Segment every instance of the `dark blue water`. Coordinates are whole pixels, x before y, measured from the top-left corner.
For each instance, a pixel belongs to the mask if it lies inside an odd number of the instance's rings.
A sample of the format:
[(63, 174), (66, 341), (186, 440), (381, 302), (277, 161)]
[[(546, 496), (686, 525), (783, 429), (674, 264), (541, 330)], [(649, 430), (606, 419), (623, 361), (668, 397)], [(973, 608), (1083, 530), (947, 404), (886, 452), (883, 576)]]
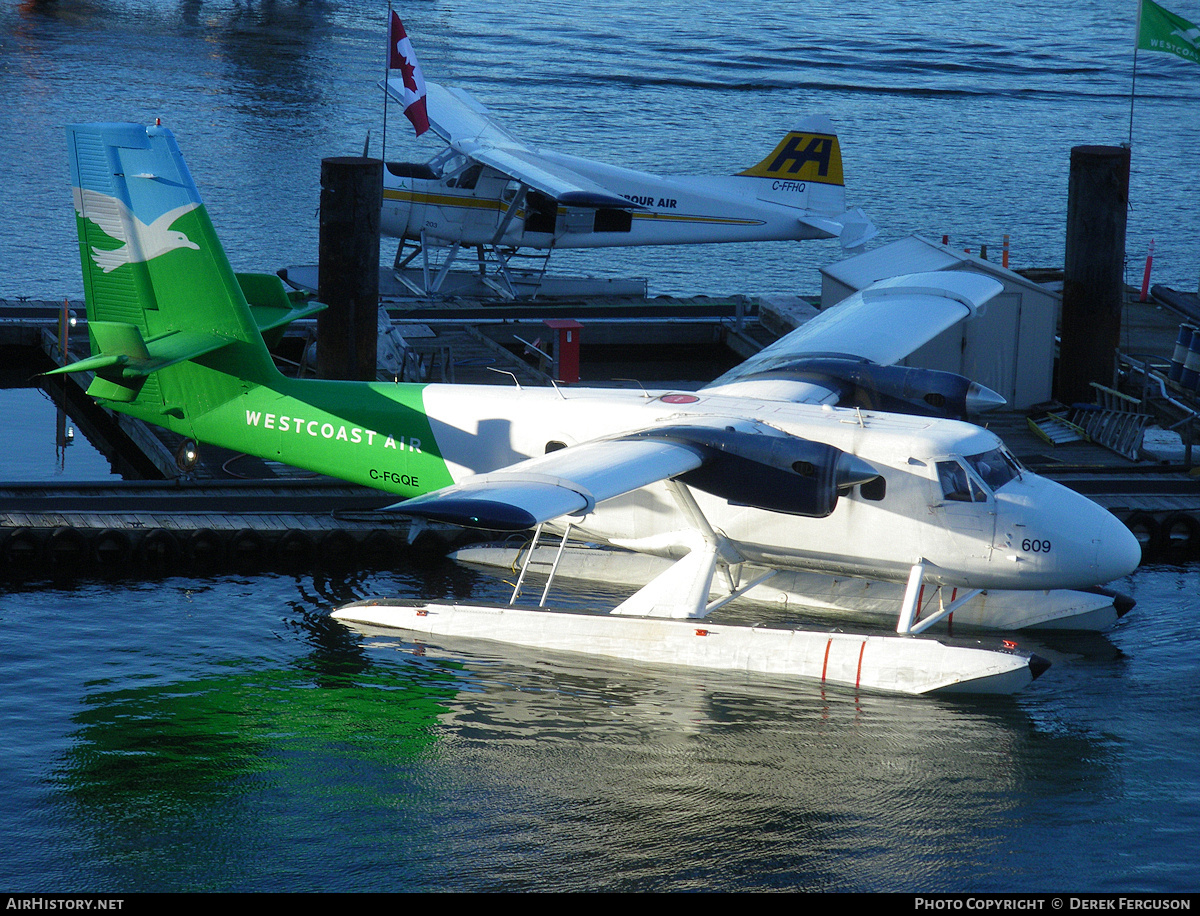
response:
[[(916, 232), (995, 252), (1009, 233), (1014, 267), (1062, 265), (1069, 149), (1076, 144), (1121, 144), (1129, 139), (1134, 36), (1133, 5), (1099, 0), (1037, 0), (851, 4), (840, 0), (640, 4), (622, 0), (533, 3), (524, 8), (470, 1), (400, 6), (428, 79), (470, 86), (513, 132), (531, 142), (658, 172), (730, 174), (759, 161), (788, 129), (810, 114), (828, 113), (839, 126), (851, 203), (863, 206), (882, 229), (878, 245)], [(265, 269), (316, 260), (320, 158), (361, 152), (369, 131), (374, 155), (382, 152), (380, 92), (386, 9), (382, 2), (56, 0), (0, 6), (0, 180), (7, 204), (0, 211), (0, 297), (81, 295), (62, 126), (74, 120), (161, 120), (174, 129), (238, 268)], [(1154, 280), (1192, 291), (1200, 278), (1200, 229), (1194, 211), (1200, 184), (1200, 84), (1195, 65), (1168, 54), (1140, 53), (1133, 139), (1127, 280), (1138, 286), (1150, 240), (1156, 241)], [(842, 257), (835, 242), (556, 254), (556, 265), (610, 275), (646, 275), (654, 293), (811, 292), (819, 288), (818, 268)], [(407, 120), (389, 118), (388, 158), (426, 159), (440, 148), (431, 134), (414, 141)], [(1173, 9), (1200, 22), (1197, 0), (1177, 0)]]
[[(334, 606), (372, 594), (502, 598), (504, 586), (465, 570), (402, 559), (392, 571), (0, 582), (0, 888), (31, 891), (244, 890), (1197, 890), (1200, 886), (1200, 680), (1196, 567), (1148, 566), (1119, 584), (1139, 606), (1109, 635), (1022, 641), (1055, 661), (1044, 678), (1010, 701), (956, 702), (858, 696), (772, 680), (459, 647), (416, 654), (401, 640), (363, 640), (327, 619)], [(1069, 147), (1128, 139), (1133, 4), (1056, 0), (1007, 3), (691, 3), (682, 8), (603, 0), (590, 4), (415, 3), (401, 10), (430, 79), (469, 84), (522, 137), (658, 171), (731, 172), (753, 163), (800, 117), (822, 110), (839, 122), (852, 201), (867, 208), (889, 241), (915, 231), (993, 247), (1010, 232), (1016, 266), (1061, 264)], [(380, 147), (378, 93), (386, 9), (375, 3), (61, 1), (0, 7), (0, 297), (82, 295), (61, 128), (68, 120), (161, 118), (175, 130), (237, 267), (266, 270), (315, 258), (319, 159)], [(1157, 240), (1156, 280), (1194, 288), (1200, 243), (1196, 221), (1199, 69), (1169, 56), (1140, 56), (1129, 236), (1133, 283), (1150, 238)], [(650, 276), (652, 292), (812, 292), (837, 246), (824, 243), (578, 255), (579, 270)], [(54, 452), (52, 414), (35, 392), (6, 395), (2, 477), (89, 479), (107, 472), (82, 445)], [(424, 158), (437, 148), (391, 116), (388, 157)], [(1200, 4), (1179, 0), (1171, 8), (1200, 22)]]

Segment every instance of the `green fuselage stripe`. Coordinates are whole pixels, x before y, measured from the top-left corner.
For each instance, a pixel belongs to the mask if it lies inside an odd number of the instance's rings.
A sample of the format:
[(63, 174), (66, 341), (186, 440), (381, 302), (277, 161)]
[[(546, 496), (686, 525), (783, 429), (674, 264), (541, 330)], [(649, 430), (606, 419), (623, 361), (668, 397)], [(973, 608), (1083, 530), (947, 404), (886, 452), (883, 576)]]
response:
[(276, 384), (252, 386), (242, 394), (200, 415), (179, 418), (146, 409), (145, 405), (111, 405), (117, 409), (195, 438), (198, 442), (236, 450), (408, 497), (418, 495), (453, 483), (422, 404), (424, 385), (288, 379), (280, 375)]

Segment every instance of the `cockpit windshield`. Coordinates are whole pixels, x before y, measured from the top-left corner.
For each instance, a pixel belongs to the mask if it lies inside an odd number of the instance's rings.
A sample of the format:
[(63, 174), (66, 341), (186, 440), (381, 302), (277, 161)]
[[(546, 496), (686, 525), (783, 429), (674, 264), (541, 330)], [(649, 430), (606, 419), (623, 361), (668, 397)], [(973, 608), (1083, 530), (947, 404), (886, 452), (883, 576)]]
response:
[(1016, 459), (1004, 449), (998, 448), (975, 455), (966, 457), (966, 461), (993, 492), (997, 490), (1019, 475), (1021, 468)]
[(440, 178), (445, 175), (451, 175), (467, 166), (470, 160), (452, 148), (448, 148), (435, 155), (428, 163), (429, 168)]
[[(936, 465), (944, 499), (963, 502), (986, 502), (990, 495), (1020, 474), (1022, 469), (1018, 461), (1007, 450), (999, 448), (964, 458), (939, 461)], [(968, 466), (973, 473), (967, 473)]]

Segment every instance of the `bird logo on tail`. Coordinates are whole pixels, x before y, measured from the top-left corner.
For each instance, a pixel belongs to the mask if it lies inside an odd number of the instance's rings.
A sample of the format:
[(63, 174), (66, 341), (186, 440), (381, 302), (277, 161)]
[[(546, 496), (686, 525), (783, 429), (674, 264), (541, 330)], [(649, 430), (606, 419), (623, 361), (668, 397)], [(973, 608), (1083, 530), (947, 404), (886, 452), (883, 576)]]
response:
[(109, 237), (124, 244), (114, 249), (91, 248), (93, 261), (107, 274), (125, 264), (145, 262), (178, 248), (200, 249), (183, 232), (170, 228), (180, 217), (198, 207), (199, 203), (192, 201), (163, 213), (148, 224), (139, 219), (126, 204), (114, 197), (84, 188), (75, 187), (73, 191), (75, 208), (78, 215), (92, 221)]

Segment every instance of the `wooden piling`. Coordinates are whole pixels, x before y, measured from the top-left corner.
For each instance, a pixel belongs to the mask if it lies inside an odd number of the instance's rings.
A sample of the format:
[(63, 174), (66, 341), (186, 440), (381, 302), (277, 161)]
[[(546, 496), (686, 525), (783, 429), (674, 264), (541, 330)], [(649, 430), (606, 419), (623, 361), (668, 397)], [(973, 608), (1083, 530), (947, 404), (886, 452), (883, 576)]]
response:
[(1079, 146), (1071, 150), (1061, 331), (1061, 344), (1056, 397), (1064, 403), (1092, 400), (1091, 382), (1112, 385), (1116, 354), (1120, 341), (1121, 314), (1125, 290), (1123, 277), (1131, 152), (1127, 147)]
[(318, 298), (329, 307), (318, 316), (317, 375), (324, 379), (374, 380), (376, 375), (379, 281), (380, 220), (383, 184), (383, 161), (360, 157), (333, 157), (322, 160), (319, 232), (319, 264)]

